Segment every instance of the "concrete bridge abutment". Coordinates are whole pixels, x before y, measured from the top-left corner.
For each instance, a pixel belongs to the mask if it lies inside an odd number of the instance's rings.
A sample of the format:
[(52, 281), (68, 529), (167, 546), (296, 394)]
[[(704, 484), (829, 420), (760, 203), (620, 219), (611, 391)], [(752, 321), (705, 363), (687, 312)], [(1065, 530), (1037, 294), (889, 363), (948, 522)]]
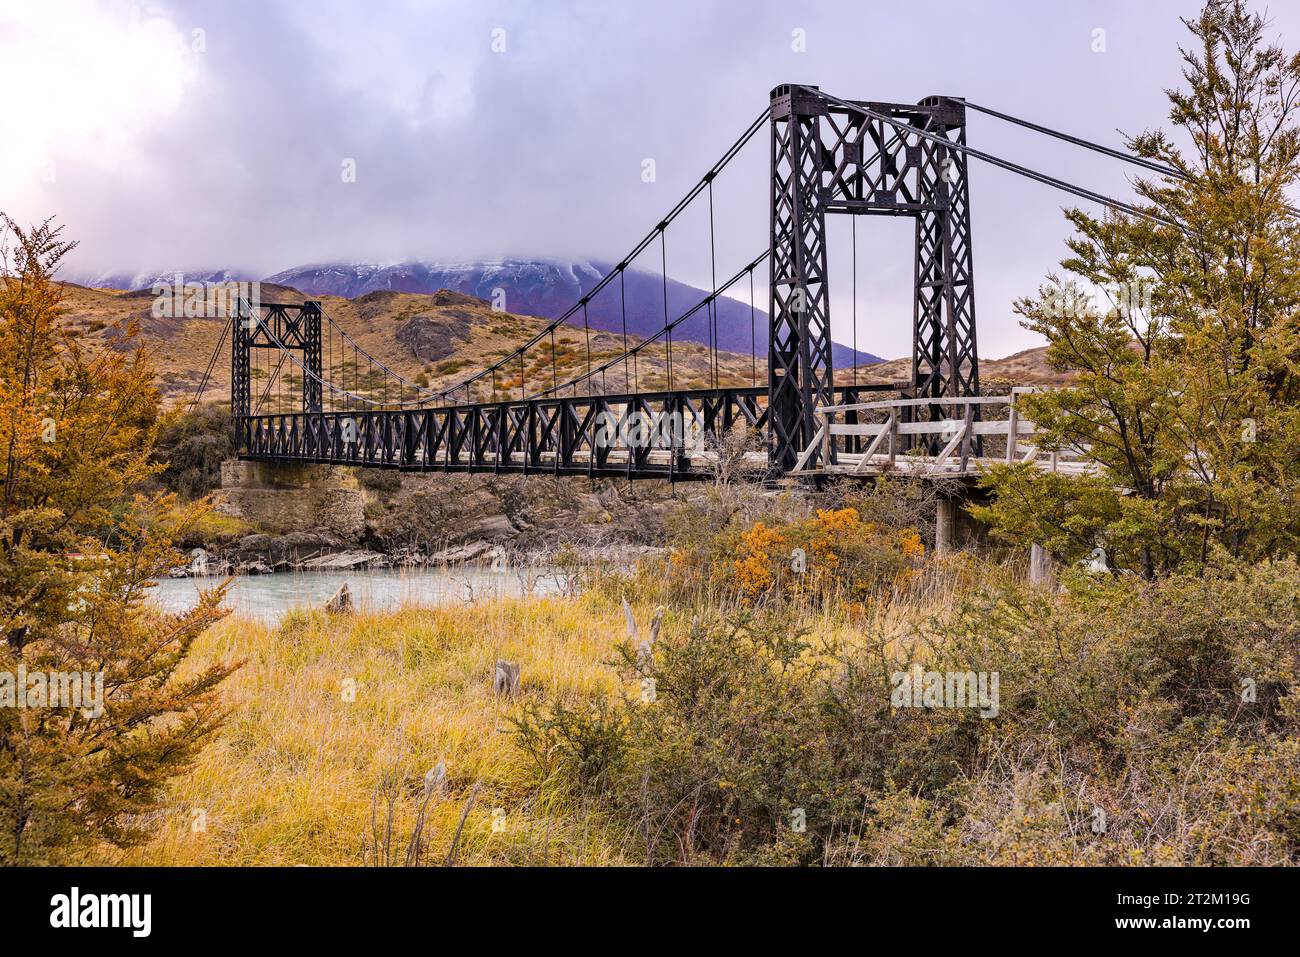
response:
[(324, 530), (346, 541), (359, 541), (365, 532), (364, 493), (350, 469), (325, 465), (228, 459), (221, 464), (221, 489), (215, 494), (217, 511), (244, 520), (261, 529), (276, 533)]

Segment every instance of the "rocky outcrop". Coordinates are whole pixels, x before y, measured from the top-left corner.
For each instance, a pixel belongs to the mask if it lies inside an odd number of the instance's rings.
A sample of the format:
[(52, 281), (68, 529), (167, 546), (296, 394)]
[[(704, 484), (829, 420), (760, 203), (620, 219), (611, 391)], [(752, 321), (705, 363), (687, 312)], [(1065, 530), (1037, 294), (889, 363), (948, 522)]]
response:
[(350, 550), (308, 559), (300, 563), (299, 568), (303, 570), (320, 571), (331, 571), (370, 567), (388, 564), (389, 558), (384, 553), (366, 550)]
[[(669, 486), (635, 485), (541, 476), (470, 476), (364, 471), (322, 466), (282, 466), (231, 460), (222, 465), (222, 489), (217, 493), (218, 509), (260, 529), (224, 546), (199, 541), (213, 553), (209, 574), (252, 574), (264, 571), (327, 570), (492, 561), (503, 550), (513, 556), (544, 556), (563, 546), (609, 561), (628, 561), (649, 550), (662, 538), (663, 517), (680, 492)], [(395, 481), (376, 483), (374, 476), (392, 477)], [(188, 569), (177, 569), (177, 575), (195, 573)]]
[(282, 535), (275, 535), (264, 533), (252, 534), (240, 539), (223, 553), (222, 557), (236, 565), (247, 564), (259, 561), (264, 562), (276, 571), (300, 566), (309, 561), (336, 553), (347, 549), (349, 544), (334, 536), (318, 532), (295, 531)]
[(455, 354), (459, 343), (468, 342), (472, 331), (474, 314), (466, 310), (447, 309), (437, 315), (418, 314), (408, 319), (399, 326), (395, 334), (395, 339), (420, 359), (426, 361), (438, 361)]
[(484, 541), (477, 541), (468, 544), (440, 550), (429, 554), (427, 560), (432, 564), (459, 564), (479, 559), (493, 554), (495, 549), (491, 543)]
[(327, 614), (347, 614), (353, 612), (353, 601), (349, 585), (345, 581), (324, 605)]
[(366, 525), (363, 496), (357, 489), (347, 488), (328, 488), (320, 490), (314, 509), (315, 517), (319, 527), (334, 535), (349, 541), (360, 540), (365, 533)]

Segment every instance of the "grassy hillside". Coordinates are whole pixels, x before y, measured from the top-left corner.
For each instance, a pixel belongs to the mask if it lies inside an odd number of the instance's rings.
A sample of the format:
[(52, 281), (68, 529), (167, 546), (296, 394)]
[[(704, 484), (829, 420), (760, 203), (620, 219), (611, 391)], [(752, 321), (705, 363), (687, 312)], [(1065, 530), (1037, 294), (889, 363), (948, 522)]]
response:
[[(487, 366), (546, 327), (542, 319), (493, 311), (486, 301), (446, 290), (430, 295), (380, 291), (350, 299), (334, 296), (320, 297), (325, 311), (366, 351), (407, 378), (429, 388), (450, 385)], [(159, 385), (167, 402), (181, 401), (193, 395), (222, 332), (224, 318), (153, 318), (151, 290), (123, 291), (66, 284), (68, 317), (78, 334), (96, 340), (114, 340), (129, 321), (138, 322), (143, 342), (153, 355)], [(1003, 360), (984, 360), (981, 371), (984, 383), (1059, 384), (1065, 378), (1045, 367), (1042, 348), (1027, 350)], [(710, 355), (706, 346), (678, 341), (673, 344), (674, 386), (700, 388), (710, 386)], [(561, 382), (587, 371), (588, 338), (581, 327), (565, 329), (556, 336), (555, 373)], [(719, 352), (719, 379), (723, 385), (766, 385), (766, 356)], [(637, 360), (637, 383), (642, 391), (667, 388), (665, 345), (661, 340), (648, 347)], [(887, 384), (907, 382), (911, 374), (910, 357), (858, 368), (859, 382)], [(590, 337), (591, 363), (595, 367), (625, 351), (622, 335), (594, 330)], [(550, 384), (552, 372), (549, 344), (542, 345), (526, 369), (530, 390)], [(215, 365), (206, 396), (217, 399), (229, 395), (230, 367), (227, 345)], [(293, 288), (262, 284), (263, 301), (301, 302), (308, 298)], [(334, 380), (342, 381), (348, 356), (333, 355)], [(845, 384), (853, 381), (853, 369), (837, 369), (836, 381)], [(610, 373), (610, 391), (619, 389), (619, 376)], [(498, 385), (516, 382), (503, 371)], [(323, 360), (330, 366), (331, 354), (327, 351)]]
[[(998, 386), (1025, 385), (1058, 386), (1068, 383), (1071, 378), (1070, 374), (1057, 371), (1049, 367), (1046, 361), (1046, 346), (1024, 350), (1002, 359), (980, 358), (980, 375), (982, 388), (987, 389)], [(859, 368), (859, 381), (875, 384), (906, 382), (911, 378), (911, 357), (904, 357)], [(837, 370), (836, 380), (842, 383), (849, 381), (852, 370)]]
[[(351, 299), (321, 296), (322, 308), (367, 352), (408, 379), (430, 387), (454, 384), (513, 350), (546, 326), (545, 320), (495, 311), (482, 299), (446, 291), (428, 295), (382, 291)], [(224, 318), (153, 318), (151, 290), (128, 291), (89, 288), (68, 284), (65, 307), (75, 332), (92, 340), (114, 340), (131, 320), (138, 323), (143, 343), (151, 351), (165, 401), (179, 401), (193, 395), (226, 323)], [(673, 344), (674, 386), (708, 387), (711, 356), (706, 346), (678, 341)], [(587, 371), (588, 338), (581, 326), (567, 327), (556, 335), (555, 372), (561, 382)], [(638, 382), (643, 391), (667, 386), (664, 342), (650, 345), (638, 359)], [(719, 353), (720, 381), (726, 384), (749, 384), (756, 368), (749, 354)], [(589, 338), (593, 367), (624, 352), (623, 336), (594, 330)], [(527, 376), (531, 392), (550, 383), (552, 372), (549, 343), (528, 358)], [(228, 396), (230, 385), (229, 345), (218, 358), (208, 390), (208, 397)], [(302, 302), (306, 297), (293, 288), (262, 285), (264, 302)], [(334, 373), (340, 378), (348, 356), (333, 355)], [(760, 356), (756, 367), (759, 385), (765, 384), (765, 358)], [(323, 358), (328, 366), (332, 358), (327, 350)], [(503, 372), (500, 385), (510, 381)]]

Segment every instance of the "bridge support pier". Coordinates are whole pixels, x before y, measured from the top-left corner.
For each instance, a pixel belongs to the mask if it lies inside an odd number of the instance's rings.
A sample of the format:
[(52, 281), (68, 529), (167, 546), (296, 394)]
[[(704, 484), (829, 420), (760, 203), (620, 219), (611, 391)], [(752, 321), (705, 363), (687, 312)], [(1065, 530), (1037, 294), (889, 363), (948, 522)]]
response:
[(350, 544), (360, 543), (365, 533), (365, 494), (349, 470), (326, 465), (230, 459), (221, 463), (220, 490), (214, 494), (218, 513), (247, 521), (261, 532), (274, 535), (300, 534), (333, 536)]
[(1033, 543), (1030, 550), (1029, 573), (1029, 580), (1031, 584), (1047, 584), (1051, 582), (1054, 576), (1054, 563), (1050, 552), (1038, 543)]
[[(246, 418), (261, 411), (267, 393), (255, 399), (252, 383), (251, 349), (261, 349), (280, 354), (286, 351), (301, 352), (301, 411), (318, 412), (323, 409), (321, 306), (319, 301), (307, 301), (300, 304), (254, 304), (240, 297), (232, 319), (232, 363), (231, 412), (237, 426)], [(248, 436), (236, 434), (236, 447), (244, 447)]]
[(830, 405), (834, 379), (827, 259), (827, 214), (910, 216), (916, 222), (911, 398), (937, 401), (905, 410), (907, 421), (938, 421), (949, 416), (947, 400), (979, 395), (970, 214), (965, 147), (966, 109), (961, 99), (931, 95), (916, 105), (845, 100), (824, 94), (815, 86), (785, 84), (771, 91), (771, 165), (769, 334), (769, 463), (774, 473), (790, 472), (800, 463), (811, 471), (835, 466), (836, 444), (811, 449), (816, 433), (816, 409)]
[(936, 514), (935, 543), (935, 551), (939, 556), (952, 552), (958, 515), (958, 506), (955, 500), (948, 498), (942, 498), (938, 503)]
[(769, 463), (776, 473), (790, 472), (816, 432), (815, 409), (832, 404), (833, 375), (829, 296), (827, 287), (826, 208), (823, 198), (826, 150), (823, 144), (821, 121), (828, 111), (825, 103), (814, 91), (795, 86), (782, 86), (771, 92), (771, 167), (769, 333)]
[(938, 500), (935, 519), (935, 554), (940, 555), (948, 554), (983, 541), (987, 533), (987, 527), (971, 515), (962, 505), (967, 500), (961, 493), (946, 495)]

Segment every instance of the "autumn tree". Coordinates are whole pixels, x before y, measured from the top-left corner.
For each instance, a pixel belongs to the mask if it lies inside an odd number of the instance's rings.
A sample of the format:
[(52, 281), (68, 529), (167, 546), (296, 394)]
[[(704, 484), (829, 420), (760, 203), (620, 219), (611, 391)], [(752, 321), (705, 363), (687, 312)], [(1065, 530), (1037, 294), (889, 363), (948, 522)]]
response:
[(1025, 406), (1051, 448), (1073, 446), (1103, 468), (1089, 479), (1038, 474), (1028, 466), (1001, 469), (987, 479), (994, 503), (973, 511), (1007, 536), (1042, 544), (1064, 559), (1075, 559), (1102, 545), (1113, 563), (1150, 577), (1173, 568), (1201, 568), (1223, 557), (1249, 560), (1295, 550), (1300, 543), (1300, 267), (1300, 219), (1286, 198), (1300, 175), (1300, 59), (1265, 41), (1266, 22), (1240, 2), (1211, 0), (1195, 19), (1183, 20), (1194, 41), (1182, 50), (1184, 87), (1168, 91), (1172, 132), (1147, 132), (1128, 139), (1131, 151), (1172, 170), (1134, 185), (1149, 218), (1115, 214), (1097, 218), (1075, 208), (1066, 214), (1074, 229), (1062, 274), (1016, 305), (1025, 326), (1046, 337), (1051, 367), (1075, 374), (1071, 387), (1031, 396)]
[[(150, 580), (178, 562), (170, 544), (203, 507), (181, 509), (170, 495), (136, 493), (162, 466), (150, 458), (161, 407), (148, 357), (136, 343), (135, 328), (120, 329), (117, 339), (101, 343), (81, 339), (65, 318), (62, 289), (52, 275), (72, 246), (49, 221), (25, 230), (0, 213), (0, 227), (8, 237), (0, 264), (0, 441), (3, 457), (0, 494), (0, 863), (50, 863), (68, 859), (96, 841), (126, 847), (146, 836), (142, 815), (159, 808), (166, 780), (183, 769), (223, 718), (215, 690), (233, 667), (182, 668), (195, 638), (220, 616), (220, 589), (209, 592), (191, 613), (164, 615), (145, 600)], [(87, 681), (77, 708), (50, 693), (56, 675), (102, 675), (100, 708)]]

